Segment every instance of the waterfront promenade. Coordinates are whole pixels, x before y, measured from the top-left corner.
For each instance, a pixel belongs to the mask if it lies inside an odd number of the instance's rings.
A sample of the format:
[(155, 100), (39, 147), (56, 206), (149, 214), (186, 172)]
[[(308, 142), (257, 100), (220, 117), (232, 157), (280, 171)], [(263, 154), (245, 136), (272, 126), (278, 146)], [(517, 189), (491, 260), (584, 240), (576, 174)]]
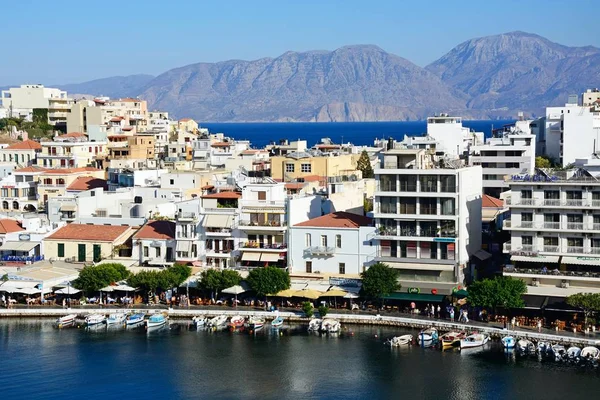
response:
[[(417, 329), (434, 327), (443, 332), (465, 330), (470, 332), (477, 331), (487, 334), (494, 338), (510, 335), (519, 338), (556, 342), (581, 346), (600, 346), (600, 332), (576, 333), (565, 331), (556, 331), (544, 328), (541, 332), (527, 328), (504, 329), (497, 324), (473, 321), (467, 323), (453, 322), (447, 319), (438, 319), (399, 313), (390, 313), (378, 314), (366, 311), (352, 311), (336, 310), (326, 315), (330, 318), (338, 319), (344, 324), (376, 325)], [(108, 313), (121, 311), (150, 313), (159, 312), (167, 312), (171, 320), (190, 320), (194, 316), (241, 315), (245, 316), (256, 315), (264, 316), (268, 319), (274, 317), (274, 313), (257, 307), (242, 307), (236, 308), (220, 306), (194, 306), (189, 308), (183, 307), (168, 308), (164, 306), (151, 306), (141, 305), (133, 308), (82, 306), (66, 309), (59, 307), (21, 307), (6, 309), (0, 309), (0, 318), (56, 318), (62, 315), (73, 314), (84, 315), (94, 313)], [(280, 309), (279, 314), (289, 322), (306, 323), (307, 319), (300, 310), (293, 309)]]

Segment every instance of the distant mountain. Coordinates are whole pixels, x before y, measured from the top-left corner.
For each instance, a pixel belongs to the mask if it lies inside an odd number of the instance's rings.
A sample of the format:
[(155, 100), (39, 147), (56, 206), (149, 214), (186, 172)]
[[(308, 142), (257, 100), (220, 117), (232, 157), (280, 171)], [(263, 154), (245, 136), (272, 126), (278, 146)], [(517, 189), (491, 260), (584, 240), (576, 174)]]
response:
[(52, 87), (57, 87), (70, 93), (77, 94), (85, 94), (99, 96), (107, 96), (113, 98), (118, 98), (136, 96), (141, 92), (143, 87), (155, 77), (151, 75), (139, 74), (138, 75), (122, 76), (117, 76), (99, 79), (81, 83), (75, 84), (48, 85)]
[(205, 121), (350, 121), (410, 119), (423, 118), (435, 112), (465, 108), (466, 96), (445, 84), (435, 75), (400, 57), (390, 54), (375, 46), (361, 45), (345, 47), (332, 51), (287, 52), (276, 58), (265, 58), (253, 61), (234, 60), (216, 63), (199, 63), (171, 70), (150, 81), (140, 95), (154, 108), (163, 109), (173, 112), (177, 116), (186, 116)]
[(600, 80), (600, 49), (591, 46), (583, 47), (569, 47), (554, 43), (538, 35), (521, 32), (513, 32), (504, 34), (474, 39), (464, 42), (430, 65), (425, 68), (440, 77), (447, 84), (469, 95), (468, 107), (472, 109), (489, 110), (504, 108), (515, 110), (520, 109), (525, 111), (540, 110), (546, 106), (565, 104), (568, 94), (579, 94), (587, 88), (597, 87)]

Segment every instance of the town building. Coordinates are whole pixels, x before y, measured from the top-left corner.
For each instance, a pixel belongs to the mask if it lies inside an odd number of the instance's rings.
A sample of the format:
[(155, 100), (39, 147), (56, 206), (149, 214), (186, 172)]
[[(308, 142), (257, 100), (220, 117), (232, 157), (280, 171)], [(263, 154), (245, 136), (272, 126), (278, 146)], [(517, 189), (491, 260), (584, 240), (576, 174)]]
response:
[(79, 168), (98, 165), (98, 160), (104, 157), (107, 151), (107, 142), (93, 142), (89, 141), (87, 135), (77, 132), (71, 132), (69, 133), (55, 137), (53, 141), (45, 141), (41, 142), (41, 151), (37, 156), (37, 165), (46, 168), (68, 168), (70, 167)]
[(470, 274), (467, 270), (471, 256), (481, 249), (481, 193), (482, 167), (464, 167), (458, 160), (446, 159), (435, 160), (426, 149), (393, 149), (382, 152), (380, 168), (375, 170), (376, 188), (373, 213), (376, 229), (373, 238), (378, 248), (373, 261), (383, 262), (399, 270), (402, 291), (414, 294), (425, 293), (440, 295), (450, 294), (457, 285), (461, 285)]
[(138, 261), (139, 265), (164, 266), (174, 265), (176, 248), (175, 233), (175, 222), (167, 220), (149, 220), (133, 237), (133, 244), (132, 257)]
[(198, 132), (198, 123), (192, 119), (190, 118), (184, 118), (179, 120), (177, 125), (177, 129), (180, 130), (187, 132), (196, 133)]
[(26, 84), (16, 88), (10, 88), (1, 92), (2, 107), (9, 109), (23, 110), (48, 109), (48, 123), (55, 125), (61, 125), (66, 126), (68, 116), (73, 100), (68, 97), (67, 92), (56, 88), (48, 88), (38, 84)]
[(24, 140), (11, 144), (6, 147), (0, 148), (0, 161), (7, 163), (13, 163), (17, 168), (21, 168), (32, 165), (36, 162), (37, 155), (41, 152), (42, 147), (40, 143), (32, 140)]
[(312, 150), (312, 151), (293, 152), (280, 156), (274, 156), (270, 158), (271, 176), (274, 180), (286, 182), (302, 179), (306, 176), (311, 176), (316, 175), (322, 177), (330, 177), (356, 174), (356, 167), (360, 154), (354, 154), (324, 155), (319, 151)]

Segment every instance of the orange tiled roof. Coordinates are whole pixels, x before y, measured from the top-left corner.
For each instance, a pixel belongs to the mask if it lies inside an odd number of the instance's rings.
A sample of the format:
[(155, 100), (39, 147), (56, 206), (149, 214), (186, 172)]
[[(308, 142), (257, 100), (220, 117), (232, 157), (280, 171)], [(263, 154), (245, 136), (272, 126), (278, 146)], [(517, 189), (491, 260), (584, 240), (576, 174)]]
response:
[(22, 231), (24, 230), (20, 224), (16, 220), (10, 219), (0, 219), (0, 234), (3, 234), (15, 232)]
[(301, 189), (305, 184), (306, 183), (298, 182), (295, 182), (291, 183), (287, 183), (285, 184), (285, 188), (289, 190), (294, 190)]
[(229, 147), (233, 144), (229, 142), (216, 142), (211, 145), (213, 147)]
[(82, 176), (84, 177), (79, 177), (72, 183), (67, 188), (67, 190), (72, 191), (84, 191), (93, 189), (98, 188), (102, 188), (106, 191), (108, 188), (106, 180), (93, 177), (89, 176)]
[(203, 190), (209, 190), (214, 188), (214, 186), (212, 185), (205, 185), (200, 188)]
[(338, 145), (320, 144), (318, 145), (316, 145), (315, 148), (320, 149), (340, 149), (340, 146)]
[(129, 226), (92, 225), (71, 223), (59, 229), (46, 239), (57, 240), (92, 241), (107, 242), (113, 242), (129, 229)]
[(72, 138), (87, 137), (87, 135), (83, 133), (79, 132), (71, 132), (69, 133), (68, 133), (58, 136), (58, 138)]
[(44, 172), (48, 170), (45, 168), (34, 165), (35, 166), (30, 166), (18, 169), (12, 172), (18, 173), (22, 173), (39, 172)]
[(142, 239), (165, 240), (170, 240), (175, 239), (175, 223), (171, 221), (155, 220), (150, 220), (134, 235), (134, 239)]
[(357, 228), (361, 226), (372, 226), (373, 222), (372, 218), (346, 212), (335, 212), (294, 225), (294, 226), (307, 227), (339, 228)]
[(110, 122), (119, 122), (125, 119), (125, 118), (121, 116), (117, 116), (112, 118), (111, 117)]
[(305, 181), (303, 182), (317, 182), (325, 179), (324, 178), (317, 175), (308, 175), (301, 178)]
[(504, 206), (504, 201), (500, 199), (498, 199), (488, 195), (483, 195), (482, 200), (482, 207), (485, 208), (503, 208)]
[(69, 174), (73, 173), (90, 172), (98, 172), (103, 170), (91, 167), (80, 167), (78, 168), (64, 168), (50, 169), (46, 169), (42, 172), (44, 172), (48, 174)]
[(240, 153), (240, 154), (245, 155), (253, 155), (259, 153), (259, 150), (248, 149), (250, 150), (245, 150)]
[(202, 198), (207, 198), (226, 199), (238, 199), (241, 197), (241, 193), (237, 192), (227, 191), (222, 192), (214, 193), (202, 196)]
[(188, 122), (193, 120), (190, 118), (182, 118), (184, 119), (180, 119), (179, 122)]
[(39, 150), (42, 148), (41, 144), (35, 141), (31, 140), (26, 140), (24, 141), (18, 142), (11, 145), (5, 148), (5, 149), (10, 150)]

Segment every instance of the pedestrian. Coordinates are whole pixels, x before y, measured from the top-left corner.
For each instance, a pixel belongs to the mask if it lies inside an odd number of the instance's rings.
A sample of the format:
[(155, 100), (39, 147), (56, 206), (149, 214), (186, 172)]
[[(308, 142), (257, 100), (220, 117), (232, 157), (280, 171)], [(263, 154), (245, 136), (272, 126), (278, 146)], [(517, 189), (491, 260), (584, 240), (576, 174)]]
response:
[(427, 304), (425, 308), (426, 315), (429, 317), (430, 317), (430, 304)]
[(542, 326), (542, 321), (540, 318), (537, 323), (538, 332), (541, 332)]
[(62, 307), (63, 309), (66, 308), (66, 300), (67, 299), (63, 298), (62, 303)]
[(511, 320), (512, 329), (514, 330), (515, 329), (516, 319), (514, 316)]
[(469, 322), (468, 313), (468, 312), (465, 308), (464, 313), (464, 322), (467, 323)]
[(454, 308), (453, 306), (450, 310), (450, 319), (453, 323), (454, 321), (454, 315), (455, 313)]
[(2, 294), (1, 299), (1, 304), (2, 306), (6, 306), (6, 299), (4, 294)]
[(437, 318), (441, 318), (441, 308), (439, 304), (438, 303), (437, 310)]
[(7, 304), (7, 308), (11, 308), (11, 300), (12, 300), (10, 295), (9, 294)]
[(411, 310), (411, 314), (414, 314), (415, 312), (416, 304), (413, 302), (410, 303)]

